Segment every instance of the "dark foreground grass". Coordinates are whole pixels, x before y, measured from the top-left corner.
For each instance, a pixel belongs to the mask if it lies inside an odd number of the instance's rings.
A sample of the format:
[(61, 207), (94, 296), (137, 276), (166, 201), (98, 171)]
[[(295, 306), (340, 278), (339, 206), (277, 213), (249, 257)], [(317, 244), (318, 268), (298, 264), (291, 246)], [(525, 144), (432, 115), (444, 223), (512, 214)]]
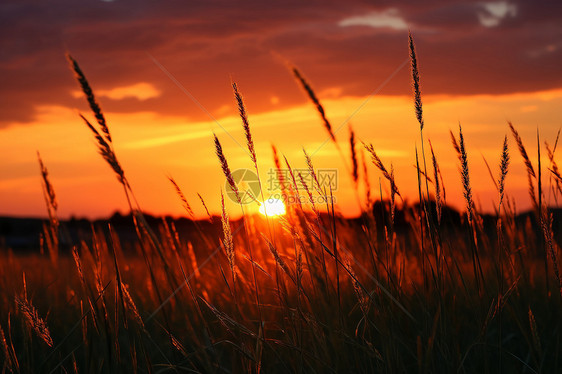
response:
[[(6, 339), (4, 369), (16, 372), (74, 372), (142, 371), (233, 372), (262, 370), (266, 372), (498, 372), (501, 365), (504, 372), (559, 372), (560, 300), (554, 277), (549, 277), (551, 292), (547, 291), (543, 262), (530, 234), (508, 239), (518, 251), (506, 253), (503, 294), (499, 294), (495, 245), (481, 252), (484, 280), (479, 290), (474, 276), (467, 235), (457, 228), (442, 238), (442, 276), (436, 276), (436, 260), (412, 248), (418, 239), (413, 231), (398, 234), (393, 241), (377, 240), (368, 243), (361, 225), (336, 218), (340, 256), (340, 300), (337, 293), (334, 258), (329, 254), (330, 233), (314, 233), (315, 225), (307, 226), (306, 231), (292, 234), (280, 227), (287, 223), (274, 222), (276, 259), (268, 249), (266, 238), (252, 235), (261, 303), (258, 310), (250, 263), (244, 249), (248, 244), (238, 221), (232, 228), (236, 262), (234, 282), (225, 250), (201, 247), (194, 253), (186, 240), (176, 240), (170, 231), (162, 237), (163, 255), (147, 249), (146, 262), (141, 254), (120, 252), (117, 239), (109, 242), (99, 237), (78, 246), (79, 257), (60, 255), (54, 264), (46, 256), (5, 254), (1, 259), (2, 325)], [(15, 303), (15, 297), (30, 302), (46, 322), (54, 345), (48, 346)], [(267, 222), (249, 217), (250, 231), (265, 231)], [(300, 249), (304, 253), (301, 274), (297, 276), (296, 255)], [(326, 274), (318, 251), (325, 250)], [(327, 224), (331, 217), (321, 216), (320, 228)], [(219, 246), (218, 238), (209, 237), (208, 241)], [(515, 233), (525, 233), (523, 226)]]

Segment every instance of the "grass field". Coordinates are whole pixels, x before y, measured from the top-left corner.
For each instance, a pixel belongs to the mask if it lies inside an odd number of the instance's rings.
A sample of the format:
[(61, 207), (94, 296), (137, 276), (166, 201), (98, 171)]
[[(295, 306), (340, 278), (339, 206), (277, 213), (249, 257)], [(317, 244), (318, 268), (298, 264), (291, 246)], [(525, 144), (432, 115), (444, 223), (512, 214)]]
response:
[[(562, 371), (560, 338), (562, 289), (559, 272), (560, 221), (555, 209), (545, 204), (546, 192), (557, 202), (562, 180), (555, 161), (557, 139), (538, 148), (545, 149), (548, 162), (534, 165), (514, 125), (495, 162), (490, 162), (490, 175), (499, 195), (495, 214), (485, 215), (477, 209), (472, 197), (468, 154), (461, 129), (450, 136), (457, 155), (467, 209), (460, 215), (446, 206), (438, 159), (423, 134), (424, 124), (419, 75), (413, 39), (409, 39), (415, 114), (419, 122), (421, 147), (415, 150), (420, 203), (409, 204), (402, 200), (392, 167), (384, 164), (371, 144), (358, 144), (352, 130), (349, 139), (349, 178), (353, 179), (362, 215), (354, 220), (339, 216), (331, 202), (331, 193), (313, 177), (310, 182), (292, 172), (290, 163), (275, 152), (276, 169), (290, 170), (284, 193), (287, 199), (305, 203), (286, 204), (286, 214), (270, 217), (247, 214), (240, 202), (242, 219), (230, 221), (223, 197), (222, 217), (208, 217), (221, 234), (196, 221), (193, 236), (179, 235), (172, 221), (162, 220), (160, 227), (148, 226), (113, 147), (109, 126), (78, 63), (69, 56), (69, 61), (96, 119), (93, 123), (81, 116), (95, 137), (99, 152), (123, 187), (137, 235), (134, 245), (125, 247), (113, 227), (97, 227), (81, 241), (68, 245), (65, 228), (57, 216), (57, 199), (46, 167), (39, 157), (49, 218), (45, 223), (40, 253), (21, 255), (5, 248), (0, 258), (0, 332), (2, 372), (28, 373), (185, 372), (259, 372), (504, 373), (554, 373)], [(528, 172), (529, 196), (535, 209), (520, 216), (512, 199), (504, 190), (510, 162), (524, 162)], [(259, 175), (259, 164), (242, 95), (234, 83), (233, 88), (248, 146), (248, 167)], [(217, 171), (221, 167), (228, 184), (227, 196), (241, 200), (244, 192), (233, 177), (219, 139), (216, 135)], [(317, 108), (326, 131), (335, 144), (335, 134), (319, 100), (302, 74), (294, 67), (295, 78)], [(390, 193), (384, 200), (363, 177), (369, 167), (381, 173)], [(193, 218), (191, 206), (174, 180), (170, 179), (188, 216)], [(312, 158), (304, 154), (311, 174), (315, 171)], [(329, 203), (317, 204), (318, 196)]]

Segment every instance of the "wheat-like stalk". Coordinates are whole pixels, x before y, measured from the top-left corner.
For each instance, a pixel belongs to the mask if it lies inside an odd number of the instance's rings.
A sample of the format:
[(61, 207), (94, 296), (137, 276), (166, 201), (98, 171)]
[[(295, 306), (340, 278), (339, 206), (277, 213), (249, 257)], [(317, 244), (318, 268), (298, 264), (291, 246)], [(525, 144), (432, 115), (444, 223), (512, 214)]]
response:
[(392, 162), (391, 164), (390, 170), (391, 184), (391, 192), (390, 196), (391, 208), (391, 222), (393, 226), (394, 224), (396, 206), (395, 202), (396, 192), (394, 174), (394, 168)]
[(281, 163), (279, 157), (278, 151), (274, 144), (271, 144), (273, 156), (273, 159), (279, 184), (281, 192), (281, 194), (284, 200), (286, 199), (287, 190), (288, 188), (286, 179), (284, 173), (283, 174)]
[(461, 155), (461, 151), (459, 145), (455, 136), (451, 130), (449, 130), (450, 135), (452, 144), (454, 149), (457, 154), (457, 155), (460, 159)]
[(202, 204), (202, 205), (204, 208), (208, 218), (211, 223), (213, 223), (213, 218), (209, 211), (205, 202), (202, 196), (198, 193), (197, 194), (197, 195)]
[(549, 214), (545, 213), (540, 216), (541, 226), (547, 249), (552, 261), (555, 276), (558, 283), (559, 291), (562, 298), (562, 280), (560, 275), (558, 261), (557, 256), (557, 252), (556, 244), (553, 239), (552, 224), (552, 218)]
[(509, 156), (507, 136), (505, 136), (504, 139), (501, 158), (500, 165), (500, 176), (498, 181), (499, 201), (499, 205), (500, 209), (504, 197), (505, 185), (505, 181), (508, 170), (509, 162)]
[(468, 162), (468, 158), (464, 142), (464, 138), (461, 125), (459, 123), (459, 140), (458, 145), (460, 153), (459, 157), (461, 164), (461, 177), (463, 188), (463, 193), (465, 198), (467, 210), (467, 216), (470, 224), (473, 220), (473, 204), (472, 193), (470, 184), (470, 180)]
[[(68, 53), (67, 57), (78, 81), (94, 115), (98, 123), (101, 133), (81, 114), (79, 115), (84, 121), (87, 126), (92, 132), (98, 144), (98, 151), (102, 157), (109, 165), (116, 174), (119, 181), (123, 187), (131, 213), (136, 214), (131, 199), (134, 201), (138, 209), (140, 209), (130, 185), (118, 160), (115, 153), (109, 129), (104, 116), (99, 105), (96, 100), (92, 90), (84, 74), (76, 62)], [(153, 241), (154, 237), (150, 228), (146, 227), (146, 230)], [(145, 219), (141, 216), (141, 222)]]
[(288, 265), (287, 264), (279, 254), (278, 250), (277, 250), (273, 244), (266, 236), (262, 234), (263, 239), (266, 241), (269, 250), (276, 262), (285, 274), (290, 278), (292, 282), (296, 284), (295, 280), (292, 274)]
[(421, 177), (423, 177), (423, 179), (428, 181), (428, 182), (432, 184), (434, 183), (433, 178), (427, 175), (426, 174), (421, 168), (414, 164), (415, 165), (412, 165), (417, 172), (419, 172)]
[(533, 343), (535, 346), (535, 348), (540, 355), (542, 352), (542, 350), (536, 322), (535, 317), (530, 307), (529, 306), (528, 315), (529, 319), (529, 323), (532, 335)]
[(557, 182), (562, 182), (562, 175), (558, 169), (554, 169), (554, 168), (548, 170), (554, 175), (557, 180)]
[(128, 290), (128, 285), (122, 282), (121, 283), (121, 287), (122, 295), (124, 299), (126, 308), (127, 308), (142, 329), (144, 330), (144, 323), (136, 305)]
[(365, 148), (371, 155), (372, 161), (375, 166), (381, 171), (383, 175), (391, 184), (391, 188), (397, 195), (401, 197), (401, 195), (394, 181), (394, 178), (388, 171), (377, 154), (372, 144), (367, 144), (363, 143)]
[(292, 183), (292, 187), (296, 192), (298, 195), (298, 190), (299, 190), (297, 182), (292, 169), (286, 157), (287, 156), (283, 156), (284, 161), (288, 171), (291, 178)]
[(241, 201), (238, 188), (234, 180), (226, 158), (224, 155), (222, 147), (218, 138), (214, 133), (215, 152), (219, 160), (224, 174), (231, 189), (234, 193), (238, 203), (241, 203)]
[(514, 137), (520, 153), (524, 161), (526, 167), (529, 174), (531, 174), (533, 178), (537, 178), (535, 172), (524, 145), (522, 139), (517, 131), (511, 122), (508, 122), (508, 124), (513, 136)]
[(50, 181), (48, 171), (43, 162), (38, 151), (37, 156), (40, 168), (42, 182), (43, 192), (50, 224), (48, 225), (44, 225), (44, 239), (50, 255), (51, 260), (55, 266), (56, 265), (58, 256), (59, 242), (59, 229), (60, 223), (57, 214), (58, 205), (54, 189)]
[(18, 308), (23, 315), (29, 327), (34, 330), (38, 337), (44, 341), (49, 347), (53, 347), (53, 341), (46, 323), (41, 317), (40, 319), (38, 312), (34, 306), (26, 299), (21, 299), (16, 296), (15, 298), (16, 304)]
[(558, 166), (557, 165), (554, 156), (554, 152), (547, 141), (545, 141), (545, 145), (547, 152), (548, 157), (550, 162), (551, 162), (553, 170), (558, 170)]
[(79, 83), (83, 92), (85, 95), (91, 109), (94, 114), (99, 125), (108, 143), (112, 144), (112, 140), (109, 129), (102, 111), (95, 97), (92, 89), (89, 83), (81, 69), (78, 64), (69, 53), (66, 56), (75, 74), (75, 76)]
[(315, 106), (323, 121), (324, 126), (333, 142), (336, 143), (336, 139), (334, 134), (330, 123), (326, 116), (325, 111), (314, 91), (310, 85), (305, 79), (298, 69), (293, 66), (292, 71), (295, 77), (300, 83), (312, 102)]
[(550, 167), (549, 170), (555, 177), (555, 178), (556, 187), (560, 193), (562, 193), (561, 182), (562, 181), (562, 177), (560, 173), (559, 167), (558, 167), (554, 157), (554, 150), (550, 148), (549, 142), (545, 141), (545, 145), (547, 152), (548, 157), (551, 165), (551, 169)]
[(441, 185), (439, 179), (439, 175), (440, 169), (437, 161), (431, 141), (429, 140), (430, 149), (432, 158), (432, 162), (434, 173), (435, 198), (436, 202), (436, 206), (437, 218), (439, 224), (441, 222), (442, 206), (441, 189)]
[(438, 164), (438, 170), (440, 183), (442, 195), (442, 204), (445, 205), (447, 200), (446, 197), (446, 191), (445, 184), (444, 182), (442, 173), (440, 168)]
[(173, 177), (169, 176), (168, 178), (182, 202), (184, 208), (188, 214), (193, 220), (194, 218), (194, 214), (192, 209), (185, 196), (179, 186), (173, 178)]
[(556, 136), (553, 149), (553, 154), (556, 150), (557, 146), (560, 136), (560, 132), (561, 134), (562, 127), (560, 128), (559, 129), (557, 133), (557, 136)]
[(367, 164), (365, 157), (365, 153), (363, 149), (362, 147), (360, 153), (363, 172), (363, 181), (365, 189), (365, 195), (367, 206), (367, 211), (370, 207), (371, 203), (371, 186), (370, 184), (368, 171)]
[(257, 159), (253, 139), (250, 130), (248, 118), (243, 99), (238, 89), (237, 84), (233, 82), (232, 85), (240, 117), (241, 118), (245, 134), (248, 148), (250, 153), (250, 157), (257, 169)]
[(297, 291), (299, 295), (302, 291), (303, 268), (302, 253), (303, 255), (303, 245), (301, 241), (297, 242), (295, 242), (295, 269), (296, 273)]
[(58, 205), (56, 196), (55, 191), (50, 180), (48, 171), (43, 162), (39, 152), (37, 152), (38, 161), (39, 163), (44, 195), (52, 231), (52, 238), (56, 243), (58, 240), (58, 233), (59, 221), (57, 215)]
[(367, 315), (369, 306), (369, 300), (368, 295), (366, 295), (364, 290), (357, 278), (356, 274), (353, 269), (352, 262), (350, 258), (350, 254), (344, 256), (344, 264), (347, 271), (349, 273), (353, 288), (359, 302), (359, 305), (361, 310), (365, 316)]
[(416, 54), (414, 41), (412, 36), (409, 31), (409, 49), (411, 64), (412, 83), (414, 94), (414, 100), (416, 117), (420, 125), (420, 129), (423, 130), (424, 125), (422, 105), (420, 84), (420, 80), (418, 64)]
[(58, 205), (55, 192), (53, 187), (50, 181), (48, 171), (43, 162), (39, 152), (37, 152), (37, 156), (40, 167), (40, 170), (42, 178), (43, 184), (47, 198), (47, 205), (49, 206), (56, 212)]
[[(278, 151), (274, 144), (271, 144), (272, 151), (273, 155), (274, 164), (276, 168), (276, 169), (279, 173), (281, 170), (281, 163), (279, 159), (279, 156)], [(281, 184), (281, 179), (280, 182)]]
[(529, 190), (529, 194), (534, 205), (536, 207), (538, 206), (536, 193), (534, 185), (533, 178), (536, 179), (536, 174), (526, 150), (521, 137), (511, 122), (508, 121), (508, 124), (514, 138), (518, 147), (520, 153), (524, 161), (526, 167), (528, 180)]
[(298, 172), (298, 174), (300, 182), (309, 198), (310, 204), (311, 202), (312, 209), (318, 219), (319, 217), (319, 212), (316, 206), (313, 195), (313, 191), (309, 188), (303, 176), (302, 177), (302, 173)]
[(73, 246), (72, 250), (72, 254), (78, 273), (81, 282), (84, 287), (86, 287), (84, 274), (82, 268), (82, 266), (79, 254), (76, 246)]
[(222, 218), (222, 225), (224, 237), (224, 245), (228, 261), (232, 274), (234, 280), (236, 276), (235, 267), (235, 255), (232, 234), (229, 217), (225, 207), (224, 199), (224, 195), (221, 190), (221, 196)]
[(79, 114), (85, 123), (92, 132), (98, 143), (98, 151), (105, 161), (106, 161), (116, 174), (119, 181), (121, 183), (126, 187), (129, 187), (124, 174), (124, 171), (119, 163), (111, 145), (106, 138), (104, 138), (92, 124), (81, 114)]
[(321, 186), (318, 178), (313, 165), (312, 160), (310, 156), (306, 151), (304, 147), (303, 146), (303, 151), (308, 169), (308, 170), (312, 177), (313, 181), (313, 186), (315, 186), (318, 193), (322, 195), (324, 194), (321, 188)]
[(350, 124), (349, 128), (349, 132), (350, 134), (349, 138), (350, 150), (352, 165), (352, 176), (354, 184), (357, 185), (358, 181), (358, 163), (356, 149), (356, 143), (355, 134)]

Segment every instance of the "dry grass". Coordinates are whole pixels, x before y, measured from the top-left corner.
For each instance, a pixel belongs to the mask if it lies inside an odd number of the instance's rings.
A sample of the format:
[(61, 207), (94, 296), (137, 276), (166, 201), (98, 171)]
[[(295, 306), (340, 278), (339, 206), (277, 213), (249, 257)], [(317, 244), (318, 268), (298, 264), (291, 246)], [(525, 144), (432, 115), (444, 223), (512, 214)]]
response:
[(22, 314), (28, 325), (37, 335), (40, 339), (44, 341), (49, 347), (53, 347), (53, 341), (47, 325), (45, 321), (41, 318), (39, 316), (38, 312), (34, 306), (27, 299), (23, 298), (23, 299), (16, 296), (15, 301), (19, 311)]
[[(189, 216), (189, 217), (194, 218), (194, 214), (192, 209), (184, 194), (177, 183), (176, 182), (172, 177), (168, 178), (177, 194), (181, 201), (183, 207)], [(203, 202), (202, 198), (201, 201)]]
[(463, 193), (465, 198), (467, 213), (467, 217), (470, 224), (472, 224), (474, 212), (474, 205), (472, 197), (472, 191), (470, 183), (470, 177), (468, 163), (468, 157), (467, 152), (465, 147), (464, 138), (461, 125), (459, 123), (459, 140), (458, 144), (459, 152), (459, 158), (461, 165), (461, 178), (463, 189)]
[(511, 122), (508, 122), (509, 127), (515, 140), (520, 153), (523, 159), (527, 172), (528, 179), (529, 193), (534, 206), (538, 208), (538, 203), (533, 180), (538, 178), (535, 171), (522, 140), (519, 134)]
[(257, 168), (257, 158), (254, 144), (250, 129), (248, 118), (245, 107), (243, 99), (239, 91), (236, 83), (232, 83), (232, 85), (240, 117), (242, 121), (244, 131), (247, 142), (247, 145), (250, 153), (250, 157), (256, 168)]
[(432, 163), (434, 172), (433, 177), (434, 175), (435, 200), (436, 204), (436, 209), (438, 224), (440, 224), (441, 220), (442, 211), (444, 196), (444, 191), (442, 199), (442, 177), (440, 183), (440, 169), (431, 142), (429, 141), (430, 148), (432, 159)]
[(498, 206), (499, 206), (498, 213), (501, 213), (501, 206), (503, 201), (505, 190), (505, 181), (507, 174), (510, 160), (508, 146), (507, 135), (504, 139), (502, 150), (500, 165), (500, 174), (498, 182), (499, 201)]
[(416, 118), (418, 121), (420, 126), (420, 130), (423, 130), (424, 126), (423, 113), (421, 96), (420, 79), (418, 64), (415, 47), (415, 44), (411, 33), (409, 33), (409, 49), (411, 65), (412, 84), (413, 88), (414, 96), (414, 103)]
[(349, 134), (350, 132), (349, 138), (350, 152), (352, 164), (352, 179), (355, 185), (357, 185), (359, 176), (358, 166), (358, 162), (356, 148), (356, 141), (355, 134), (351, 126), (349, 126)]
[(336, 144), (336, 139), (330, 122), (326, 116), (324, 108), (320, 102), (317, 96), (311, 86), (296, 67), (292, 67), (292, 71), (295, 77), (299, 82), (307, 94), (309, 98), (315, 106), (323, 122), (323, 124), (331, 139)]
[[(116, 156), (106, 121), (86, 77), (74, 59), (68, 59), (97, 121), (97, 128), (82, 116), (97, 141), (98, 151), (116, 174), (130, 204), (136, 239), (126, 240), (113, 225), (95, 226), (61, 251), (61, 255), (49, 262), (42, 254), (16, 254), (8, 250), (0, 252), (0, 339), (3, 372), (258, 372), (469, 373), (492, 372), (561, 372), (560, 347), (562, 284), (560, 279), (559, 216), (545, 206), (539, 215), (516, 216), (506, 181), (510, 161), (507, 136), (504, 140), (499, 164), (497, 215), (485, 216), (475, 209), (468, 166), (469, 154), (460, 125), (458, 138), (450, 135), (459, 160), (466, 211), (458, 214), (446, 206), (445, 186), (434, 149), (430, 144), (433, 172), (430, 178), (415, 149), (420, 203), (410, 204), (406, 199), (398, 201), (394, 166), (386, 167), (371, 144), (365, 146), (377, 171), (390, 183), (390, 194), (374, 201), (363, 146), (357, 156), (355, 133), (350, 129), (351, 179), (357, 192), (361, 173), (365, 197), (358, 197), (363, 214), (356, 220), (341, 217), (329, 199), (333, 193), (319, 182), (310, 154), (302, 151), (312, 179), (305, 179), (272, 144), (273, 157), (280, 179), (283, 166), (289, 170), (290, 180), (280, 181), (286, 198), (307, 197), (288, 207), (286, 216), (267, 220), (243, 212), (242, 219), (232, 222), (221, 191), (220, 219), (213, 217), (199, 193), (208, 220), (196, 222), (190, 205), (175, 180), (169, 178), (194, 228), (183, 232), (166, 218), (159, 224), (149, 224), (137, 204), (134, 209), (129, 197), (134, 196)], [(414, 90), (414, 111), (422, 131), (424, 127), (417, 58), (411, 34), (409, 40)], [(252, 162), (257, 172), (257, 157), (245, 106), (236, 83), (232, 86)], [(239, 203), (241, 198), (219, 139), (214, 135), (214, 147), (227, 182)], [(56, 195), (44, 162), (39, 158), (47, 209), (56, 210)], [(317, 108), (333, 141), (335, 136), (319, 100), (297, 69), (292, 70)], [(517, 131), (510, 125), (531, 182), (537, 176)], [(554, 183), (560, 178), (555, 159), (556, 140), (552, 149), (546, 146)], [(550, 190), (556, 202), (561, 193), (551, 181)], [(435, 206), (429, 197), (429, 180), (434, 185)], [(551, 265), (545, 275), (543, 263), (549, 256)], [(549, 285), (554, 280), (558, 292), (552, 293)], [(426, 182), (425, 197), (422, 192), (422, 179)], [(47, 229), (60, 224), (50, 220)], [(324, 197), (326, 204), (314, 202)]]
[(233, 191), (236, 198), (238, 202), (241, 202), (240, 198), (240, 194), (236, 183), (233, 178), (231, 171), (226, 158), (223, 152), (222, 146), (219, 140), (216, 135), (214, 135), (215, 151), (221, 165), (224, 174), (230, 187), (231, 191)]
[(378, 156), (372, 144), (364, 144), (365, 149), (370, 153), (372, 160), (373, 164), (381, 171), (383, 176), (390, 182), (391, 186), (391, 190), (399, 196), (401, 196), (399, 192), (398, 188), (395, 183), (393, 175), (387, 169), (382, 162), (382, 161)]

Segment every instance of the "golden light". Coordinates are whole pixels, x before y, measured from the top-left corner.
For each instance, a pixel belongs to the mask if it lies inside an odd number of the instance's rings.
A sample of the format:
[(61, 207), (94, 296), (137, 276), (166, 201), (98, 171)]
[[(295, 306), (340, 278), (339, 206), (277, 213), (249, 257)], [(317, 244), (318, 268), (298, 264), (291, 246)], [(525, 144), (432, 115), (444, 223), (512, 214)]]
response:
[(274, 198), (268, 198), (264, 203), (259, 206), (259, 212), (265, 216), (273, 217), (283, 215), (286, 213), (286, 209), (285, 205), (282, 200)]

